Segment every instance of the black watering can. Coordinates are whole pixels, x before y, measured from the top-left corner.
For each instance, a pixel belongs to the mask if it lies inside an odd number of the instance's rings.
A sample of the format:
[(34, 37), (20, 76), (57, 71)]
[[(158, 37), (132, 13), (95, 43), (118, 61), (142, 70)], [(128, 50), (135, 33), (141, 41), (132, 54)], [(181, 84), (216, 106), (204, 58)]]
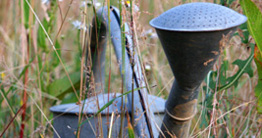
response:
[(150, 21), (150, 25), (155, 28), (164, 50), (175, 78), (174, 82), (165, 106), (165, 114), (161, 129), (162, 130), (161, 137), (171, 137), (176, 136), (180, 138), (187, 138), (190, 128), (191, 120), (197, 112), (197, 107), (196, 109), (198, 94), (200, 85), (216, 61), (221, 51), (228, 43), (231, 37), (236, 30), (238, 26), (247, 21), (247, 18), (226, 7), (215, 4), (198, 2), (200, 3), (191, 3), (178, 6), (167, 11), (156, 18)]

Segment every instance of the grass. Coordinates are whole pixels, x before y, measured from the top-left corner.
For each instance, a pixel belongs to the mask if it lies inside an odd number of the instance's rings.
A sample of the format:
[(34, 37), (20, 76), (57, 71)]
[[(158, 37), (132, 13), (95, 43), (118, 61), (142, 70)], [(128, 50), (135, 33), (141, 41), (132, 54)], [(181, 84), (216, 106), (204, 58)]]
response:
[[(80, 72), (81, 76), (86, 73), (92, 74), (92, 70), (85, 63), (86, 47), (89, 42), (88, 35), (89, 29), (94, 13), (93, 4), (82, 6), (82, 1), (69, 0), (57, 1), (53, 1), (46, 4), (39, 0), (10, 0), (8, 1), (0, 1), (0, 106), (0, 135), (3, 134), (3, 137), (52, 137), (55, 132), (51, 123), (53, 119), (53, 114), (48, 110), (52, 106), (57, 105), (62, 103), (79, 102), (89, 96), (88, 94), (94, 90), (91, 82), (89, 87), (85, 87), (86, 82), (84, 77), (79, 77), (79, 81), (72, 78), (72, 73)], [(261, 136), (262, 126), (262, 116), (256, 111), (256, 99), (254, 93), (254, 89), (258, 80), (256, 67), (254, 61), (249, 64), (252, 69), (253, 76), (247, 75), (248, 71), (243, 73), (239, 79), (237, 84), (221, 91), (215, 90), (219, 87), (211, 87), (215, 82), (219, 86), (225, 85), (224, 79), (234, 76), (239, 70), (239, 66), (231, 63), (239, 59), (247, 60), (251, 53), (251, 44), (255, 41), (249, 36), (246, 37), (241, 35), (246, 29), (241, 28), (226, 47), (219, 59), (213, 67), (214, 72), (210, 74), (209, 79), (210, 81), (203, 82), (198, 101), (198, 112), (192, 122), (190, 134), (194, 137), (238, 137), (245, 136), (250, 137), (254, 136), (257, 137)], [(122, 19), (129, 24), (133, 22), (134, 33), (136, 37), (135, 44), (142, 64), (145, 69), (145, 73), (151, 94), (153, 94), (166, 99), (171, 88), (174, 78), (160, 43), (153, 29), (148, 23), (151, 19), (159, 15), (163, 12), (175, 6), (194, 1), (188, 0), (177, 1), (167, 0), (136, 0), (133, 4), (134, 9), (131, 20), (130, 9), (116, 1), (96, 1), (102, 5), (110, 4), (116, 6), (121, 5), (124, 12)], [(105, 87), (107, 93), (120, 92), (125, 92), (123, 82), (120, 76), (120, 72), (118, 68), (118, 62), (111, 47), (109, 43), (110, 48), (107, 49), (106, 58), (106, 81)], [(70, 87), (61, 95), (57, 95), (49, 90), (50, 84), (64, 77)], [(242, 13), (239, 1), (207, 1), (210, 2), (222, 3), (240, 13)], [(261, 8), (261, 1), (254, 1)], [(79, 122), (83, 120), (83, 115), (79, 115)], [(214, 81), (216, 77), (220, 77), (221, 81)], [(109, 126), (114, 122), (108, 121)], [(111, 126), (110, 133), (114, 133)], [(206, 88), (208, 82), (210, 89)], [(79, 26), (72, 25), (79, 23), (80, 22)], [(108, 118), (114, 117), (108, 114)], [(247, 42), (242, 40), (247, 38)], [(139, 8), (138, 12), (135, 8)]]

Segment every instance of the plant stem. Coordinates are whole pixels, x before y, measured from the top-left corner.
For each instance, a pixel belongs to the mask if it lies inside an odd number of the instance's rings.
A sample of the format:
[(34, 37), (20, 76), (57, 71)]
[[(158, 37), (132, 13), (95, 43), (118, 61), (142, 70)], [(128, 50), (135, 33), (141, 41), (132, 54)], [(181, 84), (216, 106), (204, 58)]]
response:
[(12, 123), (22, 109), (23, 109), (24, 105), (22, 105), (19, 109), (11, 120), (5, 128), (4, 130), (0, 135), (1, 138), (5, 133), (6, 131)]
[[(110, 88), (111, 76), (111, 60), (112, 62), (111, 53), (111, 47), (110, 43), (111, 37), (111, 30), (110, 21), (108, 21), (108, 30), (109, 34), (107, 34), (108, 36), (109, 52), (109, 70), (108, 85), (108, 103), (109, 101)], [(107, 6), (108, 20), (110, 20), (110, 14), (111, 10), (110, 5), (110, 0), (107, 0)], [(107, 122), (109, 122), (109, 109), (108, 107), (107, 116)]]
[[(23, 97), (23, 102), (22, 117), (22, 121), (20, 131), (20, 138), (23, 138), (25, 123), (26, 110), (27, 94), (27, 90), (28, 78), (28, 74), (29, 72), (28, 67), (25, 72), (24, 80), (24, 84)], [(30, 63), (29, 62), (29, 45), (27, 40), (27, 49), (26, 64)], [(28, 41), (28, 34), (26, 34), (27, 39)]]
[(134, 1), (130, 0), (130, 15), (131, 21), (130, 25), (131, 29), (132, 40), (133, 42), (133, 46), (131, 58), (132, 59), (131, 63), (132, 69), (132, 108), (131, 106), (132, 110), (131, 114), (132, 122), (131, 122), (133, 129), (134, 127), (134, 74), (135, 76), (134, 71), (134, 59), (135, 49), (134, 51), (135, 47), (134, 32), (134, 27), (133, 23), (134, 25), (133, 16), (133, 2)]
[[(119, 4), (120, 18), (120, 22), (121, 32), (120, 37), (121, 35), (122, 52), (122, 69), (121, 71), (123, 76), (122, 79), (122, 83), (121, 94), (123, 94), (125, 86), (125, 50), (126, 52), (125, 47), (125, 32), (124, 34), (125, 30), (125, 25), (123, 21), (123, 15), (122, 11), (123, 13), (122, 6), (122, 0), (119, 0)], [(124, 111), (124, 107), (123, 105), (124, 101), (124, 97), (121, 97), (121, 119), (120, 130), (119, 137), (122, 137), (123, 135), (123, 127)]]
[[(21, 49), (23, 50), (23, 47), (26, 47), (25, 59), (22, 59), (26, 62), (24, 63), (27, 64), (29, 63), (29, 37), (27, 32), (26, 31), (25, 18), (24, 13), (25, 11), (24, 6), (24, 2), (25, 1), (21, 0), (21, 10), (22, 16), (21, 21), (22, 19), (22, 32), (25, 38), (25, 43), (21, 42), (21, 47), (22, 47)], [(26, 87), (27, 89), (28, 75), (28, 67), (25, 71), (24, 82), (23, 99), (22, 97), (23, 101), (22, 99), (23, 104), (22, 111), (22, 118), (21, 122), (22, 120), (20, 131), (20, 138), (23, 138), (25, 125), (26, 108), (27, 96), (27, 92)], [(21, 51), (23, 52), (25, 51)]]

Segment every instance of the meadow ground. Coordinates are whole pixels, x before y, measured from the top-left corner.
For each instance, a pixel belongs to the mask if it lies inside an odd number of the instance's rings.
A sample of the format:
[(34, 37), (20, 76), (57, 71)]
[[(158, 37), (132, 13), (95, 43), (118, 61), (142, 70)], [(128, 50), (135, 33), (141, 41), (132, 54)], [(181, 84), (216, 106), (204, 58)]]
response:
[[(0, 114), (0, 135), (4, 132), (3, 137), (17, 137), (22, 135), (25, 137), (52, 137), (53, 130), (49, 123), (53, 116), (49, 109), (52, 106), (64, 103), (77, 102), (79, 97), (82, 101), (86, 92), (90, 92), (84, 86), (84, 79), (79, 75), (89, 71), (85, 64), (85, 47), (89, 42), (88, 35), (89, 29), (94, 13), (94, 8), (97, 9), (108, 3), (99, 0), (94, 2), (82, 0), (58, 0), (54, 1), (42, 0), (0, 0), (0, 7)], [(257, 101), (254, 91), (258, 78), (256, 64), (252, 60), (251, 64), (253, 76), (244, 73), (238, 80), (237, 84), (223, 91), (218, 91), (211, 88), (207, 90), (205, 82), (201, 85), (197, 108), (198, 112), (192, 122), (190, 133), (191, 137), (239, 137), (243, 136), (252, 137), (260, 137), (262, 130), (262, 116), (256, 111)], [(166, 99), (171, 88), (174, 78), (163, 50), (154, 29), (149, 25), (149, 21), (172, 7), (182, 4), (197, 1), (183, 0), (179, 1), (167, 0), (134, 0), (134, 15), (135, 30), (137, 35), (136, 48), (139, 53), (148, 83), (150, 89), (150, 93)], [(254, 41), (251, 36), (246, 35), (247, 27), (241, 26), (224, 50), (212, 69), (215, 73), (211, 76), (211, 80), (216, 80), (217, 86), (221, 86), (228, 82), (224, 80), (237, 73), (240, 69), (238, 65), (232, 64), (237, 59), (246, 60), (250, 55)], [(108, 42), (108, 48), (106, 54), (106, 86), (111, 82), (110, 88), (105, 87), (105, 92), (121, 92), (121, 87), (122, 81), (118, 67), (118, 63), (113, 50)], [(207, 2), (222, 4), (240, 13), (243, 13), (238, 0), (221, 1), (217, 0), (208, 0)], [(123, 17), (124, 21), (130, 24), (129, 1), (125, 1), (122, 6), (123, 10), (126, 11)], [(70, 84), (67, 79), (65, 84), (61, 83), (61, 86), (50, 88), (54, 81), (63, 78), (67, 78), (67, 76), (73, 77)], [(262, 7), (262, 1), (254, 1), (261, 10)], [(111, 1), (111, 5), (119, 7), (118, 1)], [(57, 93), (52, 90), (61, 88), (63, 93)], [(46, 36), (42, 27), (44, 27), (48, 36)], [(78, 76), (71, 74), (78, 72)], [(73, 83), (75, 89), (70, 88)], [(20, 133), (24, 127), (23, 134)], [(112, 70), (110, 74), (108, 70)]]

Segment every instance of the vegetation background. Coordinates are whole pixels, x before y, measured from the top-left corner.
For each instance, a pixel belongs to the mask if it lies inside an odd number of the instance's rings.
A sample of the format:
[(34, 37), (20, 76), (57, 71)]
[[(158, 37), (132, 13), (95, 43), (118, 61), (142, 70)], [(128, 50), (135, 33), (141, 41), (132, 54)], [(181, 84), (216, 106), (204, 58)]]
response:
[[(89, 27), (94, 15), (94, 7), (96, 10), (109, 2), (113, 5), (119, 7), (119, 1), (111, 1), (63, 0), (0, 0), (0, 7), (0, 117), (0, 137), (16, 137), (20, 136), (29, 137), (52, 137), (53, 133), (50, 123), (52, 120), (52, 114), (49, 110), (50, 107), (59, 104), (76, 102), (84, 99), (86, 94), (90, 91), (85, 88), (84, 84), (84, 80), (81, 74), (88, 73), (88, 68), (84, 65), (85, 61), (85, 47), (89, 43), (88, 38)], [(208, 80), (202, 83), (199, 98), (198, 113), (193, 120), (190, 133), (192, 137), (239, 137), (243, 136), (252, 137), (260, 137), (262, 130), (262, 117), (258, 110), (258, 99), (261, 99), (259, 94), (255, 93), (255, 88), (259, 79), (258, 71), (255, 62), (247, 59), (253, 59), (255, 41), (247, 30), (251, 29), (245, 24), (240, 27), (224, 50), (219, 59), (214, 66)], [(195, 0), (133, 0), (135, 29), (137, 33), (138, 41), (137, 47), (145, 71), (151, 94), (153, 94), (166, 99), (171, 88), (174, 78), (166, 58), (159, 41), (153, 28), (149, 26), (149, 21), (172, 7), (185, 3), (194, 2), (198, 2)], [(122, 82), (116, 58), (113, 49), (108, 49), (106, 55), (107, 59), (106, 64), (106, 82), (105, 86), (108, 86), (109, 74), (111, 84), (109, 92), (120, 92)], [(243, 14), (243, 8), (240, 4), (240, 0), (200, 0), (203, 2), (209, 2), (221, 4)], [(124, 18), (124, 22), (130, 23), (130, 16), (128, 8), (130, 8), (130, 1), (123, 1), (122, 8), (126, 13), (122, 15)], [(262, 9), (262, 0), (253, 1), (260, 10)], [(229, 86), (221, 91), (216, 88), (221, 86)], [(249, 65), (241, 71), (243, 65)], [(111, 72), (109, 73), (109, 64), (111, 64)], [(239, 74), (242, 77), (236, 77), (235, 74)], [(71, 79), (71, 82), (67, 80), (69, 75)], [(236, 63), (237, 60), (244, 62), (240, 63)], [(212, 85), (216, 83), (218, 81), (218, 85)], [(232, 81), (232, 85), (227, 85)]]

